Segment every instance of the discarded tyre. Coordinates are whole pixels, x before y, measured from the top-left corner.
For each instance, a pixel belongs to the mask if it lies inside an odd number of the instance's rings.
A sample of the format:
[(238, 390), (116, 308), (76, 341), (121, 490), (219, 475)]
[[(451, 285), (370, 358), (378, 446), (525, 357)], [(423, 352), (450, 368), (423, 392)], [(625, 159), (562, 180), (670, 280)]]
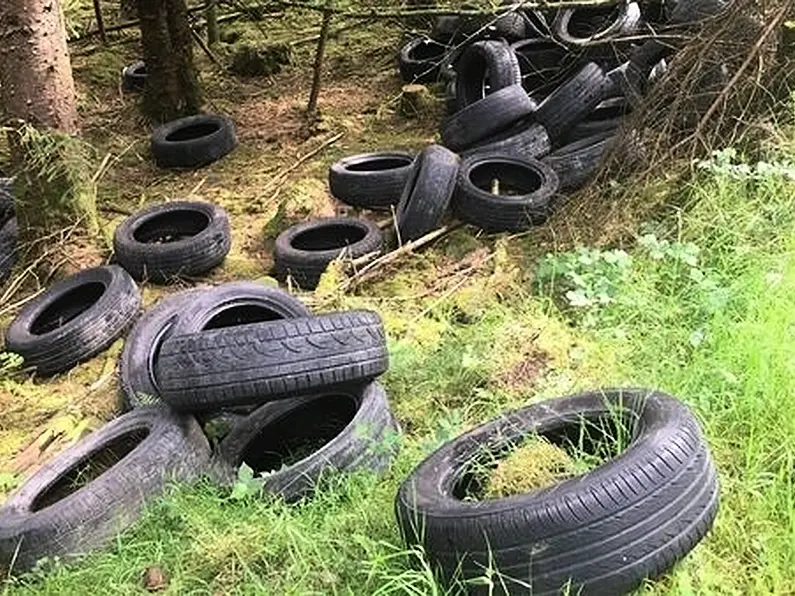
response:
[(449, 48), (445, 45), (425, 37), (419, 37), (408, 42), (401, 50), (399, 56), (399, 68), (402, 80), (408, 83), (430, 83), (435, 81), (439, 78), (440, 66), (444, 60)]
[(151, 150), (157, 166), (164, 168), (198, 168), (216, 161), (231, 152), (237, 146), (237, 140), (234, 125), (231, 120), (223, 116), (202, 114), (183, 118), (167, 123), (154, 130), (151, 140)]
[(53, 459), (38, 471), (9, 498), (0, 510), (0, 563), (8, 572), (18, 573), (30, 570), (44, 557), (68, 558), (88, 553), (113, 541), (119, 533), (134, 523), (139, 516), (145, 503), (162, 494), (169, 483), (176, 481), (190, 481), (206, 471), (210, 453), (208, 442), (195, 420), (160, 408), (141, 408), (117, 418)]
[(175, 333), (164, 342), (156, 364), (156, 374), (163, 400), (176, 410), (194, 412), (219, 410), (229, 406), (254, 405), (307, 393), (315, 393), (370, 381), (388, 369), (388, 358), (383, 328), (379, 315), (369, 311), (351, 311), (280, 321), (271, 321), (181, 335)]
[(623, 36), (630, 35), (636, 31), (641, 21), (641, 13), (640, 6), (635, 2), (626, 2), (619, 5), (606, 7), (562, 9), (557, 15), (552, 26), (554, 34), (559, 40), (568, 45), (577, 46), (584, 45), (594, 41), (605, 40)]
[(103, 351), (118, 339), (138, 315), (140, 296), (138, 289), (129, 274), (120, 267), (113, 265), (84, 270), (57, 283), (26, 305), (12, 322), (6, 333), (6, 349), (23, 357), (25, 366), (34, 368), (39, 375), (49, 375), (65, 371)]
[(543, 158), (543, 162), (554, 170), (558, 178), (560, 189), (569, 191), (579, 189), (592, 178), (601, 164), (604, 157), (614, 144), (615, 132), (609, 130), (573, 142), (563, 146)]
[(17, 256), (18, 228), (16, 217), (11, 217), (4, 222), (0, 222), (0, 283), (2, 283), (10, 276), (12, 269), (16, 262)]
[(124, 220), (117, 228), (114, 234), (114, 249), (116, 261), (136, 279), (162, 283), (174, 282), (183, 277), (194, 277), (208, 272), (222, 263), (231, 246), (230, 226), (226, 212), (220, 207), (206, 202), (188, 201), (173, 201), (147, 207)]
[(279, 496), (289, 502), (309, 495), (328, 474), (366, 469), (379, 473), (388, 468), (397, 451), (396, 439), (399, 429), (391, 413), (383, 387), (375, 381), (362, 388), (299, 397), (266, 404), (256, 410), (234, 428), (219, 445), (213, 466), (217, 479), (223, 484), (233, 484), (239, 468), (245, 462), (257, 475), (264, 474), (262, 492)]
[(521, 84), (521, 73), (515, 52), (506, 42), (489, 40), (474, 43), (466, 48), (457, 63), (456, 95), (459, 111), (489, 95), (507, 87)]
[(417, 239), (438, 228), (453, 195), (460, 160), (456, 154), (438, 145), (430, 145), (423, 150), (415, 161), (411, 175), (406, 184), (396, 210), (396, 225), (400, 240), (406, 242)]
[[(493, 585), (470, 586), (469, 594), (558, 594), (563, 589), (572, 593), (619, 594), (632, 590), (648, 578), (658, 577), (683, 557), (708, 533), (718, 510), (718, 482), (714, 465), (696, 420), (686, 406), (668, 395), (639, 388), (586, 393), (536, 404), (503, 415), (447, 443), (421, 463), (401, 485), (396, 501), (397, 519), (409, 545), (421, 544), (433, 564), (447, 580), (483, 578), (490, 569)], [(607, 458), (617, 450), (617, 436), (627, 435), (628, 447), (592, 471), (519, 495), (487, 500), (463, 500), (467, 496), (477, 497), (483, 469), (528, 439), (538, 435), (560, 447), (581, 445), (596, 452), (601, 445)]]
[(131, 91), (139, 91), (144, 89), (145, 87), (148, 76), (145, 63), (142, 61), (138, 61), (124, 68), (122, 72), (122, 86), (124, 90)]
[(277, 279), (284, 280), (290, 277), (301, 288), (305, 290), (315, 289), (323, 273), (331, 262), (343, 256), (348, 259), (355, 259), (369, 254), (381, 252), (384, 244), (383, 234), (376, 224), (366, 220), (353, 218), (330, 218), (301, 223), (287, 229), (277, 237), (274, 250), (274, 260)]
[(526, 118), (536, 110), (537, 106), (520, 85), (513, 85), (493, 93), (446, 118), (441, 125), (441, 136), (443, 144), (452, 151), (460, 151), (468, 149), (503, 131), (517, 122)]
[(499, 153), (534, 158), (541, 157), (549, 153), (551, 148), (551, 143), (546, 131), (542, 126), (535, 123), (532, 115), (522, 120), (519, 120), (511, 126), (496, 134), (482, 140), (475, 146), (461, 153), (462, 158), (478, 153)]
[(540, 103), (535, 111), (535, 117), (538, 123), (544, 126), (554, 145), (557, 141), (577, 124), (586, 118), (605, 97), (605, 90), (610, 84), (602, 68), (594, 63), (589, 63), (584, 66), (572, 77), (547, 97), (544, 101)]
[(551, 202), (558, 190), (558, 178), (550, 167), (535, 159), (505, 154), (483, 154), (477, 153), (463, 160), (459, 173), (453, 204), (454, 211), (462, 221), (475, 225), (489, 232), (512, 231), (521, 231), (545, 221), (551, 211)]
[(414, 156), (406, 152), (395, 151), (353, 155), (334, 163), (329, 170), (329, 183), (331, 194), (337, 199), (349, 205), (372, 210), (388, 210), (399, 201), (403, 189), (411, 171)]

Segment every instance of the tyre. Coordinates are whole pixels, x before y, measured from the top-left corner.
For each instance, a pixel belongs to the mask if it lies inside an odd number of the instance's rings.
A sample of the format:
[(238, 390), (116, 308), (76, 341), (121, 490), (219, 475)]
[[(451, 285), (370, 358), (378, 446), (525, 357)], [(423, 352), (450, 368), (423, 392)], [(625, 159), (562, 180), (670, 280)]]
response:
[(730, 3), (728, 0), (678, 0), (670, 14), (670, 24), (681, 24), (692, 23), (716, 16), (727, 8)]
[(122, 88), (127, 91), (139, 91), (144, 89), (145, 87), (148, 76), (145, 63), (142, 61), (138, 61), (124, 68), (122, 72)]
[[(496, 17), (489, 26), (491, 36), (511, 42), (524, 39), (526, 35), (526, 17), (518, 10), (510, 10)], [(504, 0), (499, 4), (502, 6), (511, 6), (514, 4), (513, 0)]]
[(308, 496), (327, 474), (367, 469), (380, 473), (388, 468), (397, 451), (392, 435), (397, 435), (399, 429), (391, 413), (383, 387), (375, 381), (359, 389), (299, 397), (266, 404), (256, 410), (234, 428), (218, 446), (213, 467), (218, 481), (225, 485), (234, 484), (240, 466), (245, 463), (258, 475), (263, 473), (263, 493), (279, 496), (290, 503)]
[(290, 277), (304, 290), (312, 290), (316, 288), (321, 277), (331, 262), (343, 256), (347, 259), (355, 259), (368, 254), (382, 252), (384, 245), (384, 239), (381, 230), (373, 223), (367, 220), (352, 218), (329, 218), (301, 223), (287, 229), (277, 237), (274, 249), (274, 261), (277, 278), (283, 281)]
[(568, 145), (580, 140), (596, 135), (607, 133), (616, 134), (627, 115), (631, 112), (631, 106), (626, 97), (617, 97), (605, 100), (599, 104), (591, 114), (566, 134), (562, 141), (562, 145)]
[(126, 338), (123, 350), (119, 360), (119, 380), (123, 412), (136, 408), (153, 405), (161, 405), (160, 393), (154, 373), (154, 364), (163, 341), (169, 334), (178, 316), (204, 290), (192, 289), (164, 297), (152, 308), (144, 313), (137, 321)]
[(53, 285), (42, 294), (27, 304), (12, 322), (6, 333), (6, 349), (23, 357), (25, 366), (34, 368), (39, 375), (50, 375), (65, 371), (97, 355), (119, 339), (137, 316), (141, 302), (139, 291), (129, 274), (120, 267), (113, 265), (84, 270)]
[[(454, 212), (463, 221), (477, 226), (489, 232), (520, 231), (545, 221), (551, 210), (551, 202), (558, 189), (557, 176), (551, 168), (534, 159), (502, 154), (476, 154), (463, 160), (459, 173), (453, 205)], [(495, 193), (493, 183), (497, 179), (500, 188)]]
[[(450, 45), (454, 42), (461, 42), (476, 36), (481, 37), (485, 35), (484, 28), (488, 22), (481, 16), (465, 16), (440, 16), (436, 18), (431, 35), (432, 38), (440, 42)], [(460, 4), (460, 10), (478, 10), (481, 8), (476, 5), (468, 3)]]
[(521, 84), (521, 73), (516, 55), (505, 41), (488, 40), (473, 43), (464, 50), (456, 66), (456, 96), (459, 110), (481, 100), (488, 95), (510, 86)]
[(546, 97), (565, 81), (571, 69), (574, 58), (573, 54), (563, 46), (547, 40), (534, 38), (515, 43), (511, 46), (516, 55), (522, 79), (522, 85), (526, 92), (539, 101)]
[(15, 216), (0, 224), (0, 284), (5, 282), (10, 276), (12, 270), (17, 260), (18, 225)]
[(15, 210), (13, 196), (13, 178), (0, 178), (0, 227), (15, 216)]
[(550, 152), (551, 144), (545, 129), (541, 126), (534, 123), (532, 116), (519, 121), (512, 126), (495, 135), (488, 137), (472, 148), (461, 153), (462, 158), (468, 157), (477, 153), (497, 153), (536, 158), (544, 156)]
[(609, 82), (602, 68), (594, 63), (588, 63), (571, 78), (552, 93), (542, 102), (538, 106), (535, 112), (535, 116), (538, 123), (543, 125), (554, 145), (570, 130), (589, 115), (596, 106), (604, 99), (605, 91), (609, 86)]
[(459, 156), (438, 145), (430, 145), (423, 150), (415, 161), (411, 175), (406, 184), (396, 210), (396, 225), (401, 243), (415, 240), (438, 228), (452, 197), (459, 165)]
[[(395, 504), (400, 528), (409, 545), (422, 544), (432, 563), (447, 577), (453, 576), (459, 562), (463, 579), (473, 579), (493, 570), (495, 586), (472, 586), (471, 594), (560, 594), (621, 594), (630, 592), (647, 578), (657, 577), (683, 558), (709, 531), (718, 510), (718, 482), (714, 465), (696, 420), (684, 404), (665, 394), (637, 389), (585, 393), (535, 404), (504, 415), (447, 443), (421, 463), (401, 485)], [(494, 460), (529, 438), (539, 435), (557, 446), (581, 445), (587, 453), (601, 445), (614, 450), (617, 442), (605, 436), (606, 432), (623, 434), (626, 426), (627, 449), (591, 471), (524, 494), (474, 502), (463, 500), (465, 494), (477, 493), (477, 467), (493, 465)]]
[(616, 138), (614, 131), (606, 131), (574, 142), (559, 148), (541, 160), (554, 170), (558, 178), (561, 191), (571, 191), (582, 187), (596, 172), (600, 166), (604, 157), (611, 148)]
[(434, 82), (439, 78), (440, 66), (449, 50), (447, 46), (426, 37), (418, 37), (405, 44), (399, 54), (399, 69), (402, 80), (407, 83), (429, 83)]
[(151, 139), (151, 150), (156, 164), (162, 168), (182, 168), (195, 169), (212, 163), (231, 152), (238, 145), (234, 125), (231, 120), (223, 116), (202, 114), (183, 118), (167, 123), (155, 129)]
[(206, 471), (210, 453), (208, 442), (195, 420), (160, 408), (141, 408), (117, 418), (53, 459), (26, 481), (6, 502), (0, 511), (0, 562), (7, 571), (17, 573), (30, 570), (44, 557), (70, 558), (84, 554), (113, 542), (117, 534), (136, 522), (145, 504), (163, 493), (170, 482), (192, 480)]
[(443, 121), (441, 128), (441, 137), (444, 145), (453, 151), (462, 151), (470, 148), (487, 138), (498, 133), (531, 114), (536, 110), (537, 106), (520, 85), (514, 85), (495, 92), (457, 112)]
[(163, 344), (156, 366), (156, 373), (163, 400), (176, 410), (193, 412), (212, 411), (239, 405), (255, 405), (304, 393), (315, 393), (369, 381), (387, 370), (388, 358), (383, 328), (379, 315), (368, 311), (352, 311), (281, 321), (270, 321), (183, 335), (172, 334)]
[(388, 210), (397, 203), (410, 173), (414, 156), (406, 152), (396, 151), (360, 154), (347, 157), (333, 164), (329, 171), (329, 183), (331, 194), (338, 200), (351, 206), (374, 210)]
[(553, 34), (562, 42), (571, 46), (581, 46), (593, 41), (610, 39), (616, 37), (630, 35), (638, 29), (641, 21), (641, 11), (639, 5), (635, 2), (626, 2), (616, 6), (593, 8), (578, 8), (564, 9), (559, 11), (553, 23)]
[(116, 229), (114, 235), (115, 260), (139, 281), (147, 280), (157, 283), (167, 283), (176, 281), (183, 277), (196, 277), (208, 272), (222, 263), (231, 246), (230, 224), (226, 212), (218, 206), (209, 203), (193, 201), (174, 201), (146, 207), (123, 221)]

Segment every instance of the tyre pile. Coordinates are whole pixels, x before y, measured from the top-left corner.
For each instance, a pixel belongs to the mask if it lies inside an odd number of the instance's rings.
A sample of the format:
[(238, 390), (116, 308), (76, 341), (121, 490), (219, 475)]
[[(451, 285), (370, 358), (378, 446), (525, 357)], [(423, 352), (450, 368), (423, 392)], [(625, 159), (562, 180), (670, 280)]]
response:
[(262, 477), (261, 491), (291, 502), (310, 495), (321, 481), (330, 473), (360, 470), (386, 471), (396, 453), (395, 442), (387, 439), (400, 429), (390, 410), (385, 391), (375, 379), (389, 367), (385, 336), (380, 316), (370, 310), (314, 314), (300, 301), (284, 291), (251, 282), (237, 282), (170, 294), (139, 318), (140, 294), (131, 275), (117, 264), (83, 271), (56, 284), (28, 304), (12, 322), (6, 334), (6, 349), (22, 355), (26, 365), (42, 376), (63, 372), (99, 353), (128, 332), (118, 366), (124, 413), (53, 459), (24, 483), (0, 509), (0, 564), (18, 574), (33, 568), (42, 557), (71, 557), (102, 547), (137, 519), (145, 504), (165, 491), (169, 483), (207, 477), (223, 486), (234, 486), (243, 465)]
[[(441, 83), (445, 90), (448, 115), (440, 125), (441, 145), (429, 145), (417, 155), (401, 152), (380, 152), (350, 156), (330, 166), (329, 189), (337, 200), (360, 209), (394, 211), (398, 243), (415, 240), (438, 228), (449, 209), (460, 220), (489, 232), (519, 232), (546, 221), (560, 196), (584, 186), (614, 143), (623, 120), (665, 68), (665, 61), (675, 50), (655, 38), (655, 30), (668, 25), (681, 26), (719, 13), (725, 6), (724, 0), (680, 0), (671, 8), (669, 3), (642, 6), (632, 1), (606, 7), (539, 10), (520, 9), (507, 12), (494, 19), (475, 17), (439, 17), (430, 36), (412, 39), (399, 51), (400, 74), (407, 83)], [(281, 280), (290, 275), (303, 289), (314, 289), (326, 264), (342, 255), (355, 260), (385, 244), (376, 230), (354, 232), (368, 225), (353, 219), (302, 223), (300, 229), (287, 231), (278, 239), (274, 257)]]

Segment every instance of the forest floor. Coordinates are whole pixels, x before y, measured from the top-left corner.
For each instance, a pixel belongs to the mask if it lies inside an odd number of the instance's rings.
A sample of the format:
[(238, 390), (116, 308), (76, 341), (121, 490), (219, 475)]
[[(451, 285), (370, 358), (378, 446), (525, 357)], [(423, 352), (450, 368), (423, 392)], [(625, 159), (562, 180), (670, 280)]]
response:
[[(529, 234), (509, 239), (463, 227), (383, 273), (382, 278), (350, 293), (302, 295), (317, 311), (346, 307), (370, 307), (384, 316), (392, 363), (383, 381), (404, 433), (399, 457), (385, 478), (362, 474), (340, 479), (298, 506), (255, 498), (231, 499), (228, 493), (208, 484), (176, 487), (109, 549), (77, 563), (53, 565), (5, 585), (7, 594), (85, 594), (87, 589), (124, 594), (144, 593), (140, 577), (148, 567), (162, 569), (172, 594), (442, 594), (420, 553), (403, 548), (392, 510), (397, 485), (426, 454), (448, 439), (508, 409), (589, 388), (622, 385), (655, 387), (681, 398), (697, 412), (718, 465), (722, 504), (713, 532), (668, 576), (641, 589), (644, 594), (795, 594), (795, 415), (795, 291), (795, 183), (788, 177), (795, 154), (795, 130), (778, 129), (779, 140), (767, 150), (769, 167), (744, 173), (729, 162), (742, 159), (724, 151), (674, 189), (678, 201), (613, 246), (588, 248), (549, 238), (575, 238), (578, 226), (594, 226), (594, 221), (561, 216)], [(138, 119), (136, 97), (120, 93), (120, 69), (138, 58), (135, 35), (120, 35), (109, 48), (90, 40), (71, 47), (85, 138), (111, 165), (99, 187), (105, 251), (77, 239), (64, 249), (72, 269), (107, 263), (113, 229), (128, 213), (149, 202), (190, 198), (217, 202), (229, 212), (233, 231), (233, 252), (206, 283), (269, 277), (273, 238), (292, 221), (343, 212), (327, 192), (327, 166), (347, 154), (384, 149), (416, 150), (435, 138), (439, 113), (420, 119), (402, 119), (394, 108), (401, 87), (395, 63), (403, 32), (387, 25), (373, 25), (346, 32), (331, 42), (320, 100), (321, 124), (313, 137), (303, 138), (301, 110), (307, 98), (312, 44), (296, 47), (294, 65), (267, 79), (238, 79), (222, 71), (198, 54), (208, 110), (230, 115), (238, 127), (240, 146), (225, 159), (195, 172), (167, 173), (155, 168), (148, 155), (149, 129)], [(8, 493), (50, 456), (120, 411), (115, 376), (122, 341), (98, 357), (53, 380), (0, 380), (0, 489)], [(142, 287), (146, 306), (175, 289), (146, 286)], [(558, 268), (557, 284), (537, 274), (541, 263)], [(314, 17), (303, 16), (272, 34), (304, 28)], [(287, 173), (287, 169), (341, 132), (343, 136)], [(6, 327), (14, 311), (0, 317), (0, 329)]]

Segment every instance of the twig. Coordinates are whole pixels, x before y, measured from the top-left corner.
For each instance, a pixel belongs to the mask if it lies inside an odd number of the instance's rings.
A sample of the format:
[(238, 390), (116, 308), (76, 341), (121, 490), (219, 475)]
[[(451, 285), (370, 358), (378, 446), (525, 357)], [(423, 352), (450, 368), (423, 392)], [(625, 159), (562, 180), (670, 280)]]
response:
[(400, 259), (401, 257), (411, 253), (420, 248), (427, 245), (436, 240), (461, 227), (463, 224), (457, 223), (452, 225), (446, 226), (433, 231), (418, 239), (408, 242), (397, 249), (385, 254), (371, 262), (345, 281), (342, 285), (341, 290), (345, 290), (363, 281), (371, 278), (377, 276), (384, 267)]
[[(283, 170), (272, 179), (264, 188), (268, 190), (275, 186), (280, 186), (287, 177), (307, 161), (337, 141), (344, 136), (345, 132), (340, 132), (325, 141), (319, 146), (298, 159), (293, 165)], [(275, 194), (270, 196), (270, 201), (279, 193), (278, 187)]]
[(132, 215), (133, 212), (129, 210), (115, 205), (108, 204), (98, 206), (99, 210), (107, 212), (112, 213), (128, 216)]
[(306, 111), (307, 122), (315, 122), (317, 118), (317, 104), (321, 87), (322, 69), (328, 35), (333, 13), (331, 12), (333, 0), (327, 0), (320, 30), (313, 69), (313, 76), (312, 85)]
[(780, 10), (767, 26), (746, 57), (744, 61), (711, 105), (699, 122), (690, 138), (699, 138), (704, 128), (709, 120), (737, 83), (741, 77), (753, 61), (767, 39), (776, 29), (781, 22), (786, 17), (789, 7), (788, 3)]
[(216, 66), (222, 66), (220, 61), (214, 54), (200, 34), (195, 30), (193, 26), (190, 26), (189, 28), (192, 35), (198, 44), (204, 52)]
[(98, 33), (103, 44), (107, 44), (107, 37), (105, 29), (99, 0), (93, 0), (93, 6), (97, 23), (97, 27)]
[(1, 317), (16, 310), (18, 308), (33, 300), (43, 292), (46, 290), (42, 288), (32, 294), (12, 304), (6, 306), (0, 309), (0, 317)]

